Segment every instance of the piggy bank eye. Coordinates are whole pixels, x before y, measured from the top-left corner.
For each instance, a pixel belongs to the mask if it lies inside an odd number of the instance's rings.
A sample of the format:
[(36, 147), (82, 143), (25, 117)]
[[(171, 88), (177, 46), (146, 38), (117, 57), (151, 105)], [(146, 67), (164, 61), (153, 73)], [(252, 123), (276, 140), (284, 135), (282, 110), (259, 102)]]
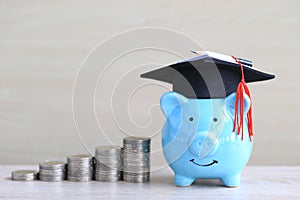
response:
[(190, 117), (189, 120), (190, 121), (192, 122), (194, 119), (193, 117)]
[(216, 122), (219, 120), (215, 117), (214, 119), (213, 117), (213, 121)]

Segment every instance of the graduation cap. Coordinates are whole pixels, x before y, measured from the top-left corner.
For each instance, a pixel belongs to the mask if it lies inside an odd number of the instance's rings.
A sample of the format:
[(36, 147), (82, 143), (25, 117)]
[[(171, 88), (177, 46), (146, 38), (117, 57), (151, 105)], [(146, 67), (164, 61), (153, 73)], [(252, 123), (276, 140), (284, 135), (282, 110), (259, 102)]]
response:
[[(244, 92), (251, 98), (250, 92), (246, 84), (247, 83), (273, 79), (275, 76), (271, 74), (265, 73), (253, 67), (252, 61), (231, 56), (208, 51), (202, 52), (192, 52), (199, 56), (187, 60), (181, 61), (177, 63), (142, 74), (141, 75), (142, 78), (149, 78), (173, 84), (173, 91), (181, 94), (188, 98), (206, 99), (213, 98), (224, 98), (232, 93), (236, 92), (236, 102), (234, 131), (237, 124), (239, 133), (243, 126), (243, 117), (239, 117), (239, 123), (237, 115), (239, 102), (243, 104), (244, 96), (243, 98)], [(252, 135), (252, 105), (248, 114), (248, 121), (249, 135)], [(240, 116), (243, 116), (243, 107), (240, 110)]]
[(245, 82), (251, 82), (262, 81), (274, 78), (276, 76), (262, 72), (254, 68), (251, 61), (244, 59), (234, 57), (213, 52), (206, 51), (204, 52), (193, 52), (200, 55), (188, 60), (183, 61), (158, 69), (142, 74), (141, 75), (142, 78), (149, 78), (173, 84), (173, 91), (181, 94), (188, 98), (196, 98), (200, 99), (215, 98), (223, 98), (236, 91), (242, 77), (242, 72), (239, 64), (243, 65), (244, 77)]

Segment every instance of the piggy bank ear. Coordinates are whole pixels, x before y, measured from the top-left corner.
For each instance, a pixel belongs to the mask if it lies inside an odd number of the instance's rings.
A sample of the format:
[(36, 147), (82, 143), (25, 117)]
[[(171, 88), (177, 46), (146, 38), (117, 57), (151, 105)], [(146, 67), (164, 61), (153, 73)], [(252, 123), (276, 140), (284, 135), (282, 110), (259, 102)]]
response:
[[(231, 114), (232, 117), (234, 117), (235, 111), (236, 97), (236, 93), (234, 93), (230, 94), (230, 95), (226, 97), (225, 102), (226, 100), (226, 107), (227, 111)], [(251, 101), (249, 97), (245, 92), (244, 94), (244, 113), (247, 114), (249, 110), (251, 105)], [(238, 108), (240, 111), (240, 105), (239, 103), (239, 108)]]
[(182, 95), (175, 92), (167, 92), (161, 97), (160, 102), (161, 109), (163, 110), (164, 114), (166, 117), (170, 116), (170, 115), (175, 108), (187, 102), (188, 100), (187, 98)]

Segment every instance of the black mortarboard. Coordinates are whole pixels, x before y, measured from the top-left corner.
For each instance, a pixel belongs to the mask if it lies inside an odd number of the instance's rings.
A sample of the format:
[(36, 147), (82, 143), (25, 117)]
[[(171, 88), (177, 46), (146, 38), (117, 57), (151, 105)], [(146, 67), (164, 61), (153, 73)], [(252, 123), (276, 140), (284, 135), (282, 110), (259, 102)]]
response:
[(241, 80), (241, 65), (242, 65), (244, 73), (245, 82), (254, 82), (272, 79), (276, 76), (262, 72), (254, 68), (251, 61), (217, 53), (205, 51), (201, 54), (196, 52), (200, 56), (173, 64), (140, 75), (143, 78), (149, 78), (162, 81), (173, 84), (173, 91), (181, 94), (189, 98), (197, 98), (201, 99), (214, 98), (223, 98), (237, 91), (237, 88)]

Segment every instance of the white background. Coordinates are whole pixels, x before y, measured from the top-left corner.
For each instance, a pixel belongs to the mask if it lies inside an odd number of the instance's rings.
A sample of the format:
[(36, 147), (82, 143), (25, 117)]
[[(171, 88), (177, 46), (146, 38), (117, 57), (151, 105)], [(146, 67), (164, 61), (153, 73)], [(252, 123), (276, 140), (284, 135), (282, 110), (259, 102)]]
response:
[[(274, 1), (259, 0), (247, 1), (165, 1), (66, 1), (56, 0), (32, 1), (0, 0), (0, 164), (34, 164), (47, 159), (64, 159), (67, 154), (86, 152), (76, 133), (72, 117), (72, 91), (75, 77), (81, 63), (95, 46), (114, 34), (130, 29), (146, 27), (158, 27), (176, 30), (192, 38), (206, 49), (253, 60), (256, 67), (268, 72), (276, 74), (276, 79), (268, 82), (250, 84), (253, 97), (255, 142), (254, 149), (249, 165), (299, 165), (300, 141), (299, 127), (300, 115), (299, 71), (300, 25), (300, 4), (298, 0)], [(113, 130), (109, 136), (121, 142), (122, 138)], [(160, 146), (158, 135), (152, 146)], [(103, 136), (98, 144), (107, 144), (106, 140)], [(162, 163), (163, 157), (159, 156), (155, 162)], [(176, 61), (170, 58), (165, 64)], [(95, 139), (91, 136), (85, 139), (91, 141)], [(136, 119), (142, 113), (136, 112)], [(145, 97), (145, 104), (150, 100)], [(160, 100), (153, 97), (152, 101)], [(100, 92), (105, 94), (105, 89)]]

